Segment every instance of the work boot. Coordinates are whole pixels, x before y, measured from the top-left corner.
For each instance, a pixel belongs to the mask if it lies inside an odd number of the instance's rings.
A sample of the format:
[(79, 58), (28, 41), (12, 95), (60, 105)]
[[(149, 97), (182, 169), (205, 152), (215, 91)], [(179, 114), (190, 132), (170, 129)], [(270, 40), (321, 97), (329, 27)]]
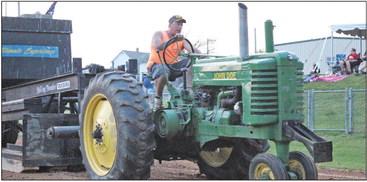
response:
[(153, 110), (155, 110), (155, 111), (161, 108), (162, 106), (162, 101), (160, 97), (155, 97), (155, 103), (154, 101), (155, 104)]

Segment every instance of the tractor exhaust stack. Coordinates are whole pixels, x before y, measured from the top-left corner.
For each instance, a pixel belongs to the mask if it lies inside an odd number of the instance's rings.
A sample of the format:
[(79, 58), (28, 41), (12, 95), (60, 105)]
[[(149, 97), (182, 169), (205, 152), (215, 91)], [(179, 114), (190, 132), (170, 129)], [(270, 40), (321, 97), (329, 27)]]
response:
[(241, 3), (238, 3), (239, 7), (239, 27), (240, 53), (240, 57), (245, 58), (249, 56), (248, 32), (248, 28), (247, 11), (247, 6)]

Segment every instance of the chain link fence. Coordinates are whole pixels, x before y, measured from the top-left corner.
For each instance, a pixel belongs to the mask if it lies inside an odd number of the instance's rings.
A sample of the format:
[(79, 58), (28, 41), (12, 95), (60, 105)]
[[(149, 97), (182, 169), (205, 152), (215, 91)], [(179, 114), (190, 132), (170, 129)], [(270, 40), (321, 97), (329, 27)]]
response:
[(344, 90), (317, 91), (315, 90), (307, 90), (303, 93), (305, 93), (304, 101), (306, 105), (305, 114), (305, 121), (308, 128), (313, 131), (343, 131), (349, 134), (357, 132), (360, 133), (365, 133), (366, 109), (366, 89), (356, 89), (348, 88)]

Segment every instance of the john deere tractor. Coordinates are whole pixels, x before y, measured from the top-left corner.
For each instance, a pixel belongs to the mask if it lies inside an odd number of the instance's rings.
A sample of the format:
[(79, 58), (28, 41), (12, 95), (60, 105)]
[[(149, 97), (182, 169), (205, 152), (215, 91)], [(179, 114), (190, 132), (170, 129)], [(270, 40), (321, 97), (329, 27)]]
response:
[[(303, 65), (295, 54), (288, 52), (274, 52), (273, 35), (273, 23), (269, 20), (265, 22), (266, 42), (266, 53), (249, 56), (247, 39), (247, 7), (239, 3), (240, 21), (240, 57), (213, 56), (198, 54), (179, 54), (188, 57), (192, 62), (186, 68), (173, 71), (183, 71), (185, 83), (188, 69), (193, 69), (192, 87), (188, 89), (186, 83), (180, 89), (167, 84), (170, 97), (164, 108), (153, 111), (143, 90), (141, 82), (136, 81), (132, 75), (118, 71), (101, 73), (90, 80), (81, 103), (79, 119), (80, 125), (79, 135), (81, 144), (80, 148), (87, 173), (94, 179), (147, 179), (150, 175), (150, 167), (155, 159), (160, 161), (179, 160), (189, 160), (197, 163), (201, 172), (211, 179), (318, 179), (315, 163), (332, 161), (332, 143), (319, 137), (303, 125), (304, 115), (302, 74)], [(309, 151), (311, 156), (298, 151), (289, 151), (291, 141), (302, 142)], [(268, 140), (275, 142), (276, 154), (266, 153), (269, 148)], [(172, 43), (177, 41), (173, 38), (167, 42), (164, 51)], [(167, 62), (163, 55), (162, 63)], [(168, 64), (161, 64), (172, 69)]]

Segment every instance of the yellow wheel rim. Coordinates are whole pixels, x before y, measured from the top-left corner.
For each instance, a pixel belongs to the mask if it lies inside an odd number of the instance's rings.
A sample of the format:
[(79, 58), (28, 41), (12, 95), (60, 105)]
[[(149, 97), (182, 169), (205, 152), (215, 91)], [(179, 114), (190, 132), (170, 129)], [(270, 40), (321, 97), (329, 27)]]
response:
[(209, 166), (214, 167), (219, 167), (223, 165), (229, 158), (232, 152), (233, 148), (231, 147), (221, 147), (223, 148), (218, 148), (214, 151), (201, 151), (200, 154), (201, 157)]
[(255, 170), (254, 178), (257, 179), (270, 179), (274, 180), (275, 178), (273, 173), (270, 167), (267, 165), (263, 163), (260, 163), (256, 165)]
[(306, 174), (305, 170), (303, 166), (299, 161), (295, 160), (289, 160), (288, 164), (290, 169), (290, 171), (295, 172), (298, 177), (298, 179), (306, 179)]
[[(83, 136), (84, 148), (88, 161), (90, 165), (94, 172), (100, 176), (105, 176), (111, 169), (115, 160), (117, 140), (117, 132), (115, 120), (111, 104), (103, 94), (97, 94), (92, 97), (86, 108), (84, 118)], [(99, 137), (96, 137), (96, 132), (99, 133)]]

